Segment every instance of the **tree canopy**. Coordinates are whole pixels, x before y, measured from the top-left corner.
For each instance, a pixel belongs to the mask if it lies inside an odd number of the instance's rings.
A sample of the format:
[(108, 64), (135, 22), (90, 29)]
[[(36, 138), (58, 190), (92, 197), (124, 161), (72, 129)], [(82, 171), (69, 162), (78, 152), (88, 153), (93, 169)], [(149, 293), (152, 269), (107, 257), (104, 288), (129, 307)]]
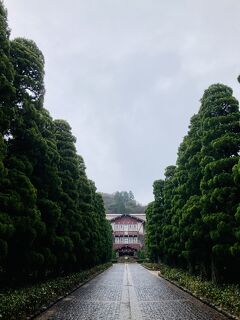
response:
[(122, 191), (120, 192), (118, 191), (113, 194), (109, 194), (105, 193), (102, 194), (104, 202), (105, 207), (108, 213), (114, 213), (118, 214), (129, 213), (127, 214), (134, 213), (143, 213), (145, 209), (145, 207), (138, 203), (137, 202), (132, 191), (126, 192), (128, 191)]

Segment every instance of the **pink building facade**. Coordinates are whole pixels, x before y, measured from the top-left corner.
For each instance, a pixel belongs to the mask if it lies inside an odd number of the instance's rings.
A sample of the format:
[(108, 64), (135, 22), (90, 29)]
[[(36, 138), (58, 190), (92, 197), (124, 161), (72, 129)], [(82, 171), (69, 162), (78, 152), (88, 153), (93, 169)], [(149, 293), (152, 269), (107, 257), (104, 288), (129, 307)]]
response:
[(108, 214), (107, 217), (111, 224), (113, 232), (113, 250), (115, 250), (118, 256), (128, 255), (135, 256), (137, 255), (137, 251), (141, 250), (144, 246), (145, 221), (146, 219), (145, 214), (124, 214), (120, 215), (116, 214)]

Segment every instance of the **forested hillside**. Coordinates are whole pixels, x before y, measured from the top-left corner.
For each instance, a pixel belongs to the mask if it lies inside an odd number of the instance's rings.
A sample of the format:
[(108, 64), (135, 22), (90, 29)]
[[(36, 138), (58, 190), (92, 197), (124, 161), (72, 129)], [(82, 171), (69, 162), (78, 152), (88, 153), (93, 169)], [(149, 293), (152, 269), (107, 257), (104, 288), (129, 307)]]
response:
[(112, 194), (102, 193), (102, 195), (105, 207), (107, 213), (114, 213), (119, 214), (126, 213), (130, 214), (131, 213), (143, 213), (145, 210), (145, 206), (143, 206), (136, 201), (132, 192), (132, 191), (126, 192), (128, 191), (122, 191), (120, 192), (118, 191)]
[(10, 279), (37, 278), (50, 274), (60, 274), (82, 269), (108, 261), (111, 257), (112, 243), (110, 225), (105, 218), (105, 210), (101, 195), (97, 193), (94, 183), (87, 178), (83, 158), (77, 154), (75, 145), (76, 139), (72, 134), (70, 125), (65, 120), (54, 120), (44, 106), (44, 58), (42, 53), (33, 41), (20, 38), (9, 41), (10, 32), (7, 21), (7, 14), (0, 0), (0, 276)]
[(239, 158), (240, 144), (240, 117), (238, 101), (232, 96), (232, 89), (222, 84), (213, 84), (205, 91), (201, 100), (201, 105), (198, 114), (194, 115), (191, 120), (188, 133), (179, 147), (176, 165), (167, 167), (165, 171), (165, 180), (156, 180), (153, 185), (155, 200), (148, 207), (146, 211), (147, 217), (147, 247), (150, 258), (155, 261), (162, 261), (171, 265), (183, 267), (193, 273), (198, 274), (218, 282), (227, 281), (239, 282), (240, 278), (239, 274), (240, 266), (240, 162)]

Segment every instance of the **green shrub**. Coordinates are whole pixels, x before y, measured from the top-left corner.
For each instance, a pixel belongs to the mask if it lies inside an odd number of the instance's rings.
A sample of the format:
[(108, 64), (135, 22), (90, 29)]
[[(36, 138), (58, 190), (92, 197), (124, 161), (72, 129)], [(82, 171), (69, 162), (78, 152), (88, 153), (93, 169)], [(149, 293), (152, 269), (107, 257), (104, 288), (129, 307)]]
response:
[(159, 264), (155, 263), (148, 263), (144, 262), (143, 264), (142, 262), (142, 265), (151, 270), (157, 271), (155, 270), (160, 270), (160, 268)]
[(112, 263), (117, 263), (119, 261), (116, 259), (112, 259)]
[(145, 251), (146, 250), (142, 249), (138, 251), (137, 254), (138, 259), (144, 261), (146, 257), (145, 252)]
[(117, 255), (115, 250), (112, 250), (112, 259), (117, 259)]

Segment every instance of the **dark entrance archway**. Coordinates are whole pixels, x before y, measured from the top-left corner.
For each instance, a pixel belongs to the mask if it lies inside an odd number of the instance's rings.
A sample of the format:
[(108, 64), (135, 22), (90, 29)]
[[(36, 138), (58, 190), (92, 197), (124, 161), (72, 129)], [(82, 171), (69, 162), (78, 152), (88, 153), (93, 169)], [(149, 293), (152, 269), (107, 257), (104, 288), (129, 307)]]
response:
[(127, 245), (123, 246), (117, 250), (119, 257), (122, 256), (135, 256), (136, 254), (136, 252), (137, 250)]

